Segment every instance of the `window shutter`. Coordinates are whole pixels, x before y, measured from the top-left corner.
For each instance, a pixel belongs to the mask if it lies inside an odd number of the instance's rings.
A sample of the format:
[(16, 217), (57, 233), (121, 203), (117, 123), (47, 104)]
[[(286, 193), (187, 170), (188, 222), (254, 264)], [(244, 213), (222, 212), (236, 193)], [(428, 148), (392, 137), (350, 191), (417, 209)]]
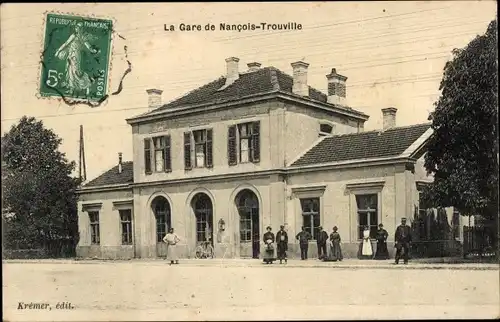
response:
[(165, 136), (165, 142), (164, 161), (164, 166), (165, 172), (170, 172), (172, 171), (171, 158), (171, 137), (169, 136)]
[(151, 154), (151, 139), (149, 138), (145, 139), (144, 140), (144, 146), (145, 174), (150, 174), (152, 173)]
[(259, 162), (260, 160), (260, 122), (254, 122), (252, 125), (252, 145), (253, 151), (252, 162)]
[(236, 134), (236, 127), (237, 126), (233, 125), (228, 127), (228, 163), (231, 167), (232, 166), (237, 164), (237, 152), (236, 145), (237, 141)]
[(185, 132), (184, 135), (184, 156), (185, 170), (190, 170), (192, 169), (191, 154), (191, 132)]
[(213, 133), (212, 129), (208, 129), (206, 132), (206, 150), (205, 159), (206, 157), (205, 163), (207, 168), (212, 168), (213, 166)]

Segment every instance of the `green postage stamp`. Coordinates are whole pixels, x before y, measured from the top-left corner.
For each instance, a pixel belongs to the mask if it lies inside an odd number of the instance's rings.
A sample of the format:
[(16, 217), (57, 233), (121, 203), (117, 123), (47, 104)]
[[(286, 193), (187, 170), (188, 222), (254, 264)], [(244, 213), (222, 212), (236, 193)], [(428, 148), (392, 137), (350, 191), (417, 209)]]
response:
[(44, 97), (56, 96), (78, 100), (93, 101), (104, 101), (108, 95), (108, 82), (112, 33), (113, 29), (112, 20), (74, 16), (61, 14), (48, 13), (45, 22), (44, 46), (42, 55), (40, 81), (40, 95)]

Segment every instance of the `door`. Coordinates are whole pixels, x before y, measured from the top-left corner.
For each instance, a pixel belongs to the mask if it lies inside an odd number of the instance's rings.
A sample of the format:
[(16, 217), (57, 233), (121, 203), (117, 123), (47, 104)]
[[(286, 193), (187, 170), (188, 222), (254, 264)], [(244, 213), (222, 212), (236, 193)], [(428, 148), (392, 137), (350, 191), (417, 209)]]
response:
[(259, 211), (259, 206), (257, 198), (253, 192), (249, 190), (244, 190), (238, 195), (237, 200), (238, 211), (240, 219), (239, 222), (240, 234), (240, 257), (245, 258), (258, 258), (260, 251), (260, 234)]

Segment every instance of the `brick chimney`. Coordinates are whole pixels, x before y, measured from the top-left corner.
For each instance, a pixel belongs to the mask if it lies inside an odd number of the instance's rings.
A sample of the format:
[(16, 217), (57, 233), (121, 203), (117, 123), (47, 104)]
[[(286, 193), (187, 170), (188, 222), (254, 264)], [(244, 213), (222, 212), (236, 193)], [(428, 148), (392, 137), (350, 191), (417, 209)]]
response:
[(292, 93), (303, 96), (309, 96), (309, 88), (307, 80), (307, 73), (309, 64), (302, 61), (298, 61), (291, 64), (293, 71), (293, 82)]
[(227, 86), (231, 84), (239, 78), (239, 71), (238, 66), (239, 58), (234, 57), (230, 57), (226, 59), (225, 58), (226, 64), (227, 73), (226, 76), (226, 82), (225, 86)]
[(259, 69), (261, 65), (260, 63), (256, 62), (252, 62), (247, 64), (248, 68), (249, 73), (250, 72), (253, 72), (259, 70)]
[(397, 108), (391, 107), (387, 108), (382, 109), (383, 119), (383, 130), (387, 130), (396, 126), (396, 116)]
[(151, 109), (157, 108), (161, 106), (162, 104), (162, 100), (161, 96), (163, 91), (158, 89), (147, 89), (146, 91), (148, 95), (148, 107)]
[(122, 167), (122, 154), (120, 151), (118, 154), (118, 173), (120, 173), (121, 174), (123, 170)]
[(327, 102), (332, 104), (347, 105), (346, 98), (346, 83), (347, 77), (336, 73), (336, 69), (332, 67), (331, 73), (326, 76), (328, 83), (328, 93)]

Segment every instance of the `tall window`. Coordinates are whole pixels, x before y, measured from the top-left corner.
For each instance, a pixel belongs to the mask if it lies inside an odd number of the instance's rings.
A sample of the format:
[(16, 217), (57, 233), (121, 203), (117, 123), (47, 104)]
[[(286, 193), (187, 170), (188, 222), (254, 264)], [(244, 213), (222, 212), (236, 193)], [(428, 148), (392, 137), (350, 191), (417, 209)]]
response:
[(198, 130), (200, 131), (195, 131), (193, 132), (195, 147), (195, 166), (198, 167), (205, 167), (206, 151), (206, 130)]
[(99, 212), (97, 211), (89, 211), (88, 213), (90, 221), (91, 241), (92, 244), (99, 245), (100, 243), (100, 238), (99, 217)]
[(162, 136), (151, 138), (144, 139), (145, 174), (151, 174), (153, 167), (155, 172), (169, 172), (172, 170), (171, 165), (171, 141), (170, 136)]
[(131, 209), (125, 209), (123, 210), (119, 210), (119, 213), (121, 222), (121, 226), (122, 244), (125, 245), (131, 245), (132, 243), (132, 213)]
[(358, 238), (361, 239), (363, 238), (363, 232), (366, 226), (368, 226), (370, 230), (370, 237), (375, 238), (376, 236), (378, 224), (377, 200), (378, 198), (377, 194), (369, 194), (365, 195), (356, 195), (357, 210), (358, 216)]
[(249, 190), (245, 190), (239, 194), (241, 195), (238, 200), (238, 210), (240, 218), (240, 242), (248, 242), (252, 241), (252, 238), (258, 230), (259, 207), (258, 200), (255, 194)]
[(251, 162), (256, 163), (260, 161), (260, 122), (257, 121), (230, 126), (228, 129), (228, 161), (229, 165), (235, 165), (238, 163), (244, 163)]
[(311, 234), (313, 238), (313, 240), (317, 240), (319, 234), (320, 218), (320, 198), (309, 198), (307, 199), (300, 199), (301, 207), (302, 209), (303, 225), (305, 228), (305, 230)]
[(212, 221), (212, 204), (210, 198), (206, 195), (201, 193), (195, 197), (194, 205), (193, 205), (196, 218), (196, 226), (197, 242), (212, 241), (212, 230), (213, 226)]
[(162, 136), (153, 138), (154, 149), (155, 169), (156, 172), (171, 171), (171, 167), (170, 144), (170, 136)]
[(156, 233), (157, 239), (156, 237), (157, 242), (162, 242), (165, 235), (168, 230), (171, 226), (170, 206), (167, 200), (163, 197), (157, 197), (153, 202), (153, 211), (155, 215), (156, 221)]
[(194, 163), (194, 167), (201, 168), (205, 167), (210, 168), (213, 166), (213, 154), (212, 131), (211, 129), (205, 129), (201, 130), (197, 130), (192, 132), (184, 132), (184, 148), (185, 170), (191, 170)]

